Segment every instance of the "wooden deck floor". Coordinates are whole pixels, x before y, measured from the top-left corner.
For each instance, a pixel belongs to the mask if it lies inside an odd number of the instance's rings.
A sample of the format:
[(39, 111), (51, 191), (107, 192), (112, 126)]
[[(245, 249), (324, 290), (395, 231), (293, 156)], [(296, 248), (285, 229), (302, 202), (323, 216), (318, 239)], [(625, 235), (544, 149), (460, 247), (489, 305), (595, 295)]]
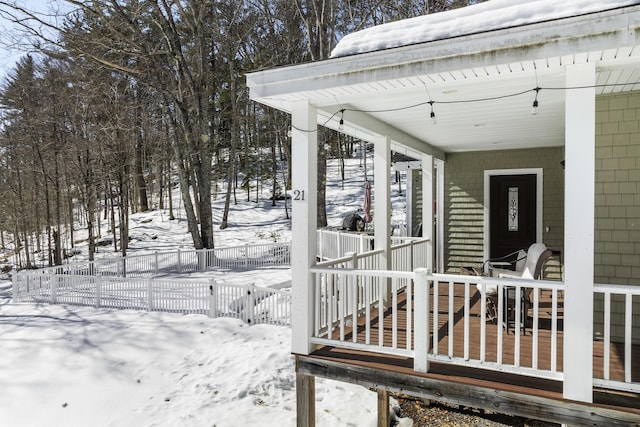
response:
[[(498, 390), (525, 396), (536, 396), (558, 402), (563, 402), (562, 391), (562, 382), (551, 380), (437, 363), (432, 363), (428, 374), (419, 374), (413, 371), (413, 359), (370, 352), (349, 350), (336, 347), (323, 347), (317, 349), (310, 357), (330, 364), (334, 362), (377, 372), (394, 373), (403, 376), (405, 384), (412, 377), (476, 387), (488, 390)], [(464, 298), (463, 287), (455, 286), (453, 317), (449, 315), (449, 287), (441, 283), (439, 287), (438, 312), (438, 354), (448, 354), (450, 322), (453, 322), (453, 355), (462, 357), (464, 353)], [(485, 360), (497, 361), (497, 344), (498, 334), (502, 334), (503, 364), (513, 364), (515, 352), (515, 332), (512, 326), (507, 331), (500, 322), (486, 323), (486, 341)], [(549, 291), (543, 291), (540, 296), (539, 335), (537, 358), (538, 367), (549, 370), (551, 364), (551, 300)], [(608, 405), (617, 410), (630, 412), (640, 426), (640, 395), (632, 393), (595, 389), (594, 394), (594, 403)], [(481, 305), (480, 293), (472, 286), (469, 322), (470, 339), (469, 344), (470, 358), (480, 358), (481, 319), (480, 314)], [(532, 351), (533, 344), (531, 311), (529, 313), (526, 331), (519, 334), (520, 350), (519, 366), (532, 367), (534, 358)], [(612, 343), (610, 353), (610, 379), (624, 380), (624, 349), (622, 345)], [(399, 295), (399, 309), (397, 314), (398, 332), (398, 347), (406, 346), (407, 332), (406, 328), (407, 302), (406, 295)], [(390, 346), (392, 325), (391, 313), (386, 313), (382, 323), (374, 316), (371, 321), (371, 336), (377, 336), (380, 326), (384, 328), (385, 343)], [(559, 301), (556, 368), (560, 372), (565, 362), (563, 358), (562, 301)], [(594, 340), (594, 378), (603, 378), (604, 344)], [(632, 350), (632, 381), (640, 383), (640, 346), (634, 346)], [(361, 321), (358, 327), (358, 341), (363, 341), (364, 325)], [(518, 412), (514, 410), (505, 413)]]

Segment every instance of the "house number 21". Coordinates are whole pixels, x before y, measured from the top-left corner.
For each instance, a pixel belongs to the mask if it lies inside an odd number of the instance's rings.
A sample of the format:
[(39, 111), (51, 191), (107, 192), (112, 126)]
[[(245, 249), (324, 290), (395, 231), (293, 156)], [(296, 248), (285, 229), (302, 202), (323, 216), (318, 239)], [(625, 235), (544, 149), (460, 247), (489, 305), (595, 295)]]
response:
[(305, 190), (294, 190), (294, 200), (298, 201), (302, 201), (305, 200)]

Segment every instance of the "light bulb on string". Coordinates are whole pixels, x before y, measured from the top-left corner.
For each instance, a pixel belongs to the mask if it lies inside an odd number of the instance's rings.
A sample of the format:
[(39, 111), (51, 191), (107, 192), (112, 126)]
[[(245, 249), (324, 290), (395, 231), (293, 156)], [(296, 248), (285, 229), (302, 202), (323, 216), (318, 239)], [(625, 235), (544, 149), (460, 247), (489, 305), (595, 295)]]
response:
[(532, 106), (531, 114), (534, 115), (536, 115), (538, 111), (538, 105), (539, 107), (538, 98), (538, 94), (541, 89), (540, 87), (536, 87), (534, 90), (536, 91), (536, 93)]
[(342, 109), (341, 111), (340, 109), (341, 117), (339, 123), (338, 132), (343, 133), (344, 131), (344, 118), (343, 120), (344, 109)]
[(430, 118), (433, 125), (434, 125), (437, 123), (437, 119), (434, 111), (433, 108), (434, 101), (430, 100), (428, 103), (430, 104)]

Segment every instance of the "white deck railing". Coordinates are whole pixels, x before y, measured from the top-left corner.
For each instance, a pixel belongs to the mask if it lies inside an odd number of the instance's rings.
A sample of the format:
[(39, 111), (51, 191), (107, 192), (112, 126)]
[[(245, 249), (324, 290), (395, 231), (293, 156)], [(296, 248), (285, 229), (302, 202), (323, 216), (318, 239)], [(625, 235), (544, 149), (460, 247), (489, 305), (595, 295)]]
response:
[[(352, 323), (364, 314), (365, 320), (370, 317), (371, 307), (375, 306), (384, 311), (383, 307), (392, 304), (391, 311), (397, 315), (394, 300), (401, 291), (408, 292), (405, 288), (411, 284), (404, 280), (396, 280), (400, 271), (408, 272), (411, 278), (413, 265), (421, 266), (427, 262), (426, 251), (428, 240), (410, 239), (391, 247), (391, 270), (380, 275), (383, 265), (384, 250), (376, 250), (360, 253), (349, 253), (342, 257), (336, 259), (320, 262), (313, 268), (316, 300), (319, 304), (315, 314), (315, 322), (318, 333), (317, 343), (322, 342), (320, 335), (339, 328), (341, 338), (349, 328), (345, 320), (346, 318)], [(369, 274), (365, 271), (376, 271), (378, 275), (358, 278), (360, 274)], [(370, 325), (365, 322), (364, 326), (366, 336), (370, 336)], [(396, 349), (397, 334), (392, 337), (391, 348)], [(350, 340), (358, 347), (355, 334)], [(377, 350), (384, 350), (385, 345), (381, 344)], [(409, 293), (409, 302), (413, 296)], [(385, 300), (385, 304), (378, 303)]]
[(405, 238), (397, 238), (392, 240), (392, 246), (391, 250), (392, 254), (392, 270), (397, 271), (413, 271), (419, 268), (428, 268), (428, 263), (429, 255), (428, 253), (429, 239)]
[[(408, 357), (413, 357), (416, 371), (426, 370), (430, 361), (557, 380), (564, 379), (561, 359), (563, 340), (562, 323), (564, 286), (563, 282), (453, 275), (358, 269), (363, 259), (376, 257), (379, 252), (373, 251), (366, 254), (353, 255), (331, 262), (324, 262), (313, 268), (315, 305), (311, 343), (349, 348)], [(632, 371), (634, 344), (633, 326), (640, 315), (637, 308), (640, 287), (607, 285), (596, 285), (595, 295), (602, 295), (604, 310), (595, 316), (604, 319), (604, 336), (599, 345), (604, 346), (603, 376), (594, 380), (595, 386), (640, 393), (640, 383), (632, 381), (638, 374)], [(496, 322), (489, 322), (487, 306), (492, 303), (486, 296), (488, 287), (497, 287), (495, 302)], [(613, 356), (618, 356), (624, 365), (624, 378), (612, 378), (609, 368)], [(614, 323), (624, 331), (622, 338), (611, 332)], [(623, 319), (611, 319), (614, 312), (624, 312)], [(611, 308), (614, 303), (624, 305), (624, 310)], [(526, 305), (518, 303), (527, 294)], [(382, 318), (386, 321), (384, 329), (379, 327)]]
[(236, 285), (219, 283), (214, 280), (169, 280), (154, 278), (133, 278), (43, 273), (36, 274), (32, 271), (21, 271), (14, 276), (13, 287), (13, 298), (15, 302), (29, 302), (76, 305), (123, 309), (132, 309), (191, 314), (203, 314), (212, 317), (232, 317), (241, 319), (250, 324), (263, 323), (281, 325), (290, 325), (290, 315), (291, 293), (287, 291), (260, 287), (251, 284), (245, 285)]
[[(311, 268), (315, 278), (313, 283), (315, 299), (314, 331), (311, 342), (321, 345), (329, 345), (409, 356), (413, 355), (411, 332), (406, 335), (399, 334), (400, 311), (399, 300), (400, 293), (406, 293), (407, 299), (401, 302), (411, 307), (413, 272), (397, 272), (378, 270), (358, 270), (338, 268), (323, 266)], [(386, 316), (391, 316), (391, 335), (380, 325)], [(405, 316), (403, 327), (407, 332), (412, 330), (412, 316)]]
[[(602, 308), (596, 305), (596, 312), (600, 314), (596, 321), (602, 320), (603, 335), (599, 338), (603, 341), (594, 343), (594, 345), (603, 345), (603, 377), (594, 379), (594, 385), (626, 391), (640, 392), (640, 383), (631, 380), (638, 377), (638, 373), (632, 371), (633, 367), (632, 363), (633, 359), (632, 350), (634, 344), (640, 339), (639, 335), (634, 337), (633, 326), (640, 324), (640, 286), (629, 286), (596, 284), (594, 288), (595, 304), (602, 304)], [(612, 355), (623, 360), (624, 370), (623, 378), (613, 379), (610, 368)], [(619, 306), (614, 309), (614, 304)]]
[[(368, 233), (347, 232), (342, 230), (335, 230), (319, 229), (317, 232), (317, 251), (318, 257), (321, 261), (337, 259), (342, 257), (349, 253), (361, 253), (368, 252), (374, 249), (374, 243), (375, 237)], [(411, 271), (416, 268), (424, 267), (427, 259), (426, 248), (429, 239), (419, 237), (391, 236), (391, 245), (395, 248), (405, 248), (407, 253), (416, 250), (414, 257), (404, 258), (402, 262), (406, 264), (419, 264), (412, 268), (402, 271)]]
[(374, 236), (370, 234), (349, 232), (338, 230), (333, 230), (319, 229), (317, 232), (317, 253), (320, 260), (330, 260), (340, 258), (349, 253), (361, 253), (369, 251), (373, 249)]
[[(326, 265), (311, 269), (314, 275), (315, 311), (313, 343), (346, 347), (405, 356), (426, 357), (423, 361), (416, 360), (416, 364), (424, 364), (428, 361), (449, 363), (561, 380), (562, 374), (556, 363), (559, 346), (558, 329), (558, 292), (563, 289), (562, 283), (539, 281), (518, 281), (470, 276), (429, 275), (426, 284), (414, 283), (414, 273), (373, 270), (368, 271), (337, 268), (330, 268)], [(531, 354), (532, 366), (522, 366), (520, 339), (524, 316), (520, 303), (512, 307), (514, 352), (509, 362), (503, 358), (502, 326), (488, 325), (486, 315), (486, 301), (480, 292), (480, 320), (472, 331), (470, 304), (472, 294), (477, 293), (476, 283), (497, 285), (501, 296), (508, 286), (514, 293), (517, 300), (526, 289), (531, 289), (533, 326), (527, 330), (532, 336)], [(551, 313), (550, 332), (545, 334), (544, 343), (538, 325), (538, 317), (540, 312), (539, 295), (542, 290), (550, 292), (552, 304), (544, 310)], [(439, 336), (443, 333), (448, 337), (447, 345), (443, 349), (437, 340), (430, 340), (428, 351), (416, 352), (415, 356), (412, 336)], [(411, 314), (413, 308), (417, 314), (429, 307), (439, 307), (429, 314), (428, 330), (420, 331)], [(551, 365), (544, 367), (538, 365), (539, 353), (544, 347), (550, 350)], [(430, 289), (427, 304), (420, 308), (417, 304), (420, 286)], [(390, 317), (387, 334), (371, 320), (381, 319), (385, 316)], [(497, 305), (498, 316), (502, 319), (506, 309), (506, 299), (499, 297)], [(444, 309), (447, 323), (442, 333), (441, 313)], [(479, 354), (471, 354), (471, 343), (479, 346)], [(456, 342), (462, 342), (462, 352), (454, 349)], [(457, 306), (460, 294), (464, 295), (461, 308)], [(494, 361), (486, 357), (489, 353), (498, 355)], [(493, 326), (495, 338), (490, 336), (490, 326)], [(489, 342), (495, 343), (496, 348), (489, 348)], [(356, 325), (359, 333), (352, 333)], [(459, 321), (463, 328), (455, 327)], [(407, 309), (401, 311), (399, 304)], [(441, 294), (442, 286), (447, 290)]]
[[(552, 281), (510, 279), (457, 275), (434, 274), (427, 277), (427, 285), (431, 290), (429, 306), (439, 308), (433, 310), (430, 316), (431, 337), (437, 337), (441, 334), (440, 313), (445, 308), (447, 322), (446, 327), (447, 345), (442, 349), (437, 339), (432, 339), (426, 356), (428, 361), (448, 363), (552, 379), (562, 379), (561, 367), (557, 366), (558, 352), (561, 347), (559, 336), (559, 294), (564, 288), (563, 283)], [(488, 286), (497, 286), (497, 303), (495, 309), (497, 325), (487, 323), (487, 305), (491, 303), (485, 294)], [(542, 291), (548, 292), (550, 301), (544, 311), (550, 327), (543, 335), (539, 326), (541, 314), (540, 297)], [(471, 298), (478, 290), (480, 285), (479, 298), (479, 329), (472, 329)], [(513, 354), (506, 360), (505, 355), (504, 328), (507, 332), (513, 328)], [(530, 293), (530, 314), (532, 318), (531, 327), (527, 326), (527, 313), (522, 310), (528, 307), (516, 302), (521, 301), (525, 293)], [(539, 365), (540, 355), (544, 350), (548, 353), (549, 366)], [(525, 329), (531, 337), (531, 346), (524, 346), (521, 338)], [(521, 362), (525, 351), (530, 352), (531, 366), (524, 366)], [(455, 300), (459, 294), (464, 294), (463, 307), (456, 308)], [(461, 340), (463, 344), (462, 351), (455, 351), (454, 344)], [(472, 353), (471, 348), (472, 343), (480, 348)], [(462, 322), (462, 328), (456, 328), (456, 322)], [(495, 359), (491, 361), (488, 354), (495, 355)], [(416, 336), (424, 332), (416, 330)], [(420, 313), (416, 307), (416, 317)], [(416, 361), (418, 365), (425, 361)], [(457, 334), (462, 334), (459, 340)]]

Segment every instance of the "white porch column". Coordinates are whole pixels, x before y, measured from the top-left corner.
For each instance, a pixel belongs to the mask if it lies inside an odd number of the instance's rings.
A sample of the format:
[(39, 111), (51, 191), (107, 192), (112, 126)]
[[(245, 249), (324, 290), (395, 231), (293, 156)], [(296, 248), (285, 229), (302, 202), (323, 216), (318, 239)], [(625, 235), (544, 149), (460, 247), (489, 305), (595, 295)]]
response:
[(437, 221), (436, 228), (436, 257), (437, 263), (436, 268), (438, 273), (444, 273), (445, 269), (444, 264), (444, 207), (445, 189), (444, 184), (445, 162), (436, 158), (435, 163), (436, 163), (437, 181), (436, 179), (437, 185), (436, 195), (437, 208), (436, 217)]
[(564, 386), (563, 393), (565, 398), (592, 403), (593, 329), (594, 246), (594, 213), (595, 198), (594, 193), (595, 171), (595, 87), (595, 67), (594, 63), (567, 66), (566, 79), (566, 87), (584, 87), (584, 89), (570, 89), (566, 91), (565, 134), (565, 235), (564, 250), (566, 291), (564, 297)]
[(377, 138), (374, 142), (374, 187), (375, 197), (374, 212), (375, 248), (384, 250), (383, 259), (383, 263), (379, 268), (388, 270), (391, 269), (391, 255), (390, 251), (391, 243), (391, 228), (390, 187), (390, 179), (389, 179), (391, 163), (391, 145), (389, 137), (385, 137)]
[(318, 150), (317, 133), (317, 108), (304, 101), (299, 101), (294, 105), (292, 116), (292, 237), (291, 251), (292, 279), (292, 305), (291, 310), (292, 332), (292, 352), (298, 354), (309, 354), (313, 349), (310, 340), (313, 330), (314, 309), (313, 298), (312, 275), (309, 270), (315, 263), (316, 258), (317, 224), (317, 154)]
[(427, 248), (427, 261), (426, 268), (431, 272), (433, 272), (433, 264), (434, 232), (433, 234), (434, 227), (433, 214), (434, 216), (433, 202), (434, 198), (433, 183), (433, 157), (430, 155), (423, 154), (421, 158), (422, 172), (422, 189), (423, 193), (422, 202), (422, 237), (430, 239)]

